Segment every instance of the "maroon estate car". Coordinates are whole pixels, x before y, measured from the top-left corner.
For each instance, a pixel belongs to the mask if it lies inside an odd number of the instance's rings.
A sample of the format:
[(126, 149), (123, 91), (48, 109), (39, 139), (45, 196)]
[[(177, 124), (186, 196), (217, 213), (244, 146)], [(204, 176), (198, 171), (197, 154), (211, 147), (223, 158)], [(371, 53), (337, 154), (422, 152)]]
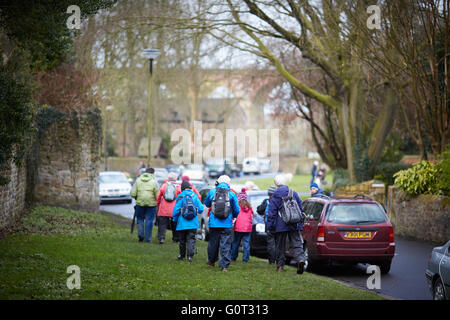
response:
[(379, 266), (381, 273), (385, 274), (389, 272), (391, 264), (395, 251), (394, 233), (393, 228), (382, 206), (376, 201), (364, 195), (358, 195), (353, 198), (330, 198), (326, 196), (314, 197), (303, 201), (303, 207), (307, 216), (302, 233), (304, 240), (304, 248), (307, 259), (305, 266), (307, 270), (312, 270), (325, 262), (334, 261), (344, 261), (354, 263), (368, 263)]

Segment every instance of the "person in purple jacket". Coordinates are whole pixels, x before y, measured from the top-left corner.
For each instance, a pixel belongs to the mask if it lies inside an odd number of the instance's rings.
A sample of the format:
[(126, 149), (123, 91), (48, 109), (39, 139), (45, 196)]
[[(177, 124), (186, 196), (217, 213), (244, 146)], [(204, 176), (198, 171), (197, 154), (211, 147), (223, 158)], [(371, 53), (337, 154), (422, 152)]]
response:
[[(289, 192), (289, 188), (286, 184), (286, 178), (282, 174), (275, 176), (274, 181), (277, 188), (272, 196), (269, 204), (267, 225), (269, 230), (275, 233), (276, 255), (277, 272), (284, 271), (286, 240), (289, 236), (290, 246), (294, 255), (293, 260), (297, 261), (297, 274), (303, 274), (305, 262), (305, 257), (303, 249), (303, 241), (301, 236), (302, 224), (301, 222), (292, 225), (284, 223), (279, 213), (283, 206), (283, 202), (282, 198), (287, 196)], [(293, 197), (297, 202), (301, 211), (303, 211), (302, 205), (302, 201), (295, 191), (293, 193)]]

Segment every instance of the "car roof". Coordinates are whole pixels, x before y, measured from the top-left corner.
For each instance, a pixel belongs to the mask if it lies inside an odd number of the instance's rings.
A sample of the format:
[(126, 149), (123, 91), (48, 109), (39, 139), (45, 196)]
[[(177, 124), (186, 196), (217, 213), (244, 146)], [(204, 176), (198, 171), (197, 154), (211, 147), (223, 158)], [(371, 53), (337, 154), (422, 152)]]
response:
[(125, 174), (121, 171), (103, 171), (98, 174), (102, 175), (114, 175)]
[(312, 197), (305, 200), (314, 201), (326, 202), (331, 204), (346, 203), (357, 203), (361, 204), (366, 203), (372, 203), (377, 204), (379, 203), (375, 200), (367, 196), (364, 197), (366, 198), (345, 197), (336, 197), (332, 198), (325, 196), (321, 197)]

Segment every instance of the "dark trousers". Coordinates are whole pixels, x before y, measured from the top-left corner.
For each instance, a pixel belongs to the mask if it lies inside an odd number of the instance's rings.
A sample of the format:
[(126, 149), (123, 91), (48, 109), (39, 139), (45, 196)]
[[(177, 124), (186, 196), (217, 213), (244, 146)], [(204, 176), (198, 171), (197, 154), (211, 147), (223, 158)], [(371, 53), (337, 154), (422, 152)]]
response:
[(298, 261), (305, 261), (305, 257), (303, 249), (303, 241), (299, 230), (292, 231), (280, 232), (275, 233), (276, 253), (276, 259), (277, 267), (281, 267), (285, 265), (285, 260), (286, 240), (289, 236), (289, 247), (293, 254), (293, 260)]
[(176, 231), (177, 223), (172, 220), (171, 221), (172, 238), (173, 241), (177, 241), (178, 243), (179, 239), (179, 231)]
[(276, 252), (275, 237), (275, 233), (273, 232), (268, 231), (267, 234), (267, 247), (268, 259), (270, 263), (274, 263), (276, 260)]
[(219, 268), (228, 268), (231, 260), (231, 255), (232, 233), (232, 228), (210, 228), (209, 238), (207, 251), (208, 255), (208, 262), (214, 263), (218, 260), (219, 256), (219, 248), (220, 250), (220, 255)]
[(157, 217), (158, 229), (158, 240), (165, 240), (166, 231), (170, 223), (170, 217), (166, 216), (159, 216)]
[(193, 257), (195, 253), (195, 246), (196, 238), (195, 238), (197, 230), (195, 229), (185, 229), (187, 230), (182, 230), (178, 231), (179, 239), (179, 245), (180, 255), (183, 259), (186, 255), (186, 248), (188, 257)]

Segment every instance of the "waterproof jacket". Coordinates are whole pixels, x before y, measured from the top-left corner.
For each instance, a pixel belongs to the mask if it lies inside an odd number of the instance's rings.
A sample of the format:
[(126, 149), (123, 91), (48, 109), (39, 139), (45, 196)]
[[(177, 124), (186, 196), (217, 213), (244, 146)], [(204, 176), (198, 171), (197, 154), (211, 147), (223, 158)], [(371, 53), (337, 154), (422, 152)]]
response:
[(153, 207), (157, 205), (156, 198), (157, 198), (158, 188), (155, 180), (152, 174), (144, 173), (138, 178), (132, 189), (131, 193), (131, 197), (136, 198), (136, 205), (142, 206)]
[(203, 205), (195, 193), (189, 189), (185, 189), (182, 193), (178, 195), (173, 211), (173, 221), (177, 223), (176, 231), (182, 230), (197, 229), (199, 228), (199, 221), (198, 216), (194, 218), (190, 220), (184, 219), (181, 213), (181, 209), (184, 207), (185, 201), (184, 199), (186, 195), (191, 196), (194, 204), (198, 209), (198, 215), (202, 213), (204, 209)]
[[(289, 191), (289, 187), (284, 185), (277, 188), (271, 198), (269, 203), (267, 225), (269, 230), (277, 233), (289, 231), (302, 230), (302, 223), (300, 222), (294, 225), (287, 225), (281, 218), (279, 213), (281, 209), (282, 211), (283, 202), (282, 198), (287, 196)], [(302, 205), (302, 201), (295, 191), (293, 193), (293, 197), (297, 202), (301, 211), (303, 211)]]
[(235, 222), (234, 231), (239, 232), (252, 232), (252, 223), (254, 215), (252, 208), (246, 207), (240, 207), (240, 212)]
[(240, 210), (236, 194), (231, 190), (228, 184), (224, 183), (219, 183), (216, 188), (210, 190), (204, 202), (206, 207), (211, 208), (212, 204), (215, 194), (217, 188), (220, 188), (228, 190), (228, 195), (229, 195), (231, 211), (229, 215), (226, 219), (220, 219), (215, 217), (214, 212), (210, 211), (209, 220), (208, 224), (209, 228), (232, 228), (233, 224), (232, 222), (233, 218), (237, 218), (239, 214)]
[(176, 188), (176, 197), (181, 193), (181, 189), (180, 185), (174, 182), (166, 182), (161, 186), (157, 196), (158, 216), (165, 216), (172, 217), (173, 208), (174, 208), (177, 199), (173, 199), (175, 200), (169, 202), (165, 200), (164, 195), (167, 187), (169, 183), (175, 184)]

